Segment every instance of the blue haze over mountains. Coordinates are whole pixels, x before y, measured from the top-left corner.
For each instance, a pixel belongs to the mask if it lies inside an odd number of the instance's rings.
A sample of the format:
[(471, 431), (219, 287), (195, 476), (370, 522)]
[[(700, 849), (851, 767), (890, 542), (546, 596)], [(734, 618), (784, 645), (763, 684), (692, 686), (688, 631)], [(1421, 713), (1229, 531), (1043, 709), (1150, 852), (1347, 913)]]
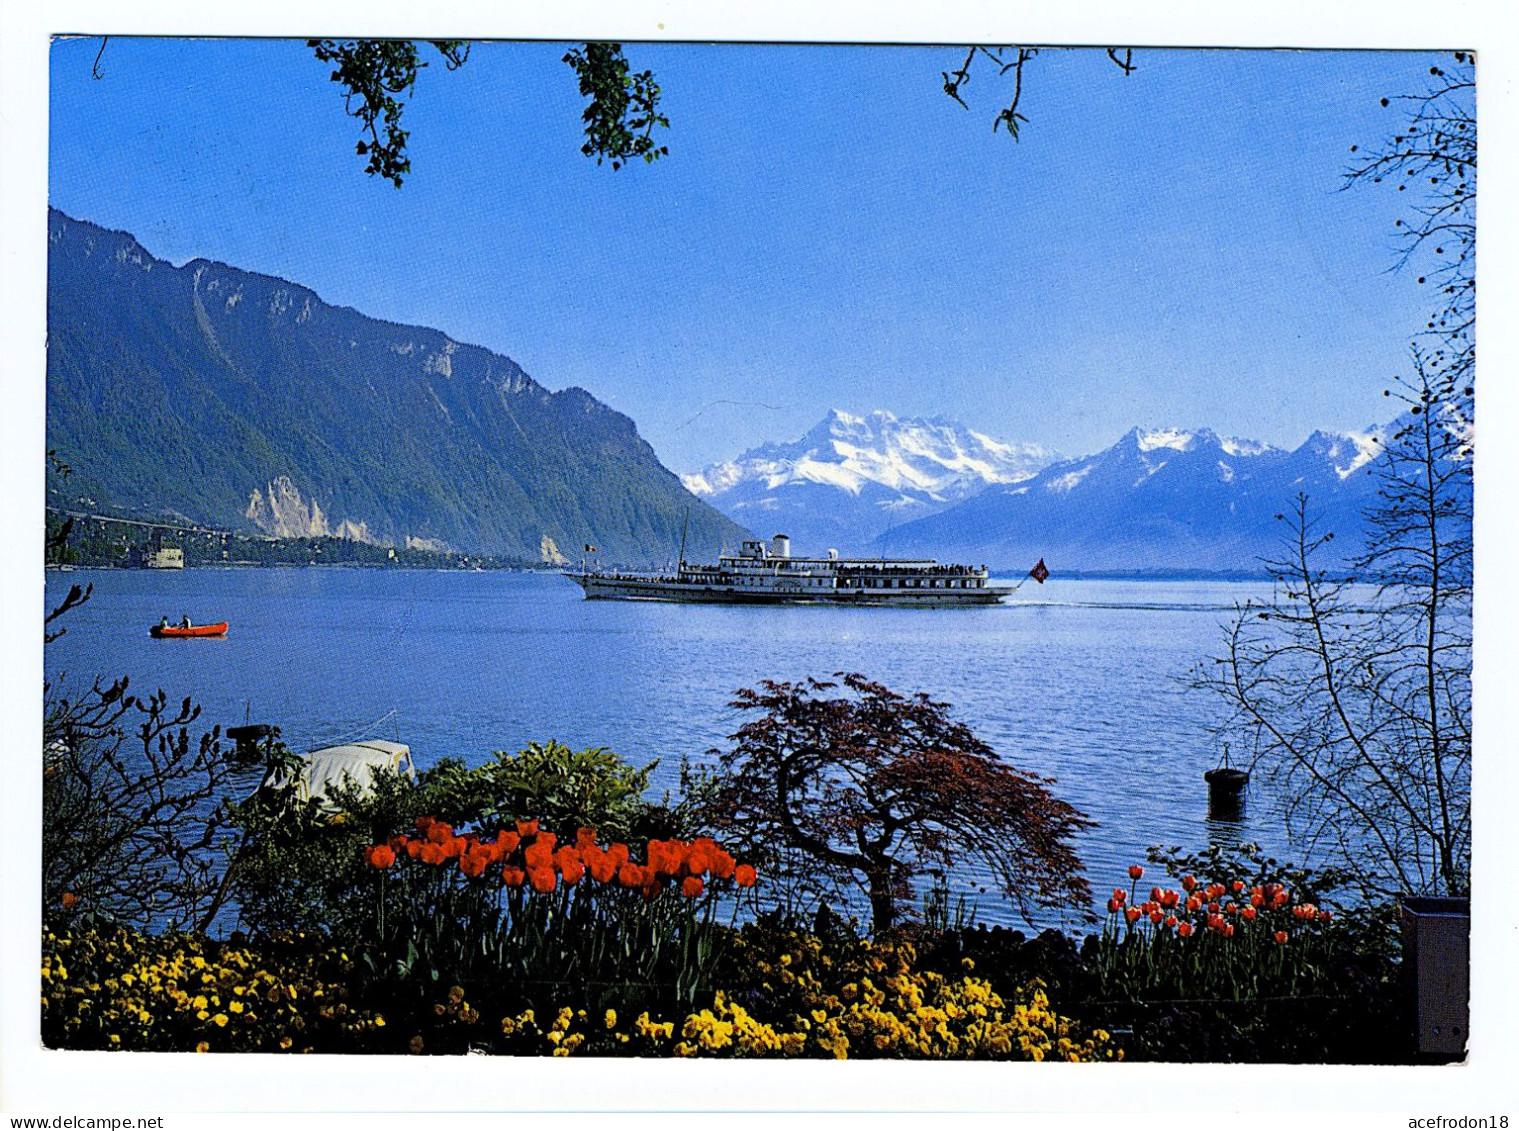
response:
[(336, 535), (384, 544), (501, 555), (556, 564), (578, 558), (584, 542), (600, 546), (602, 561), (647, 564), (673, 557), (689, 514), (688, 547), (701, 556), (735, 547), (745, 531), (692, 497), (638, 434), (635, 424), (578, 387), (551, 393), (508, 358), (429, 329), (392, 324), (325, 303), (307, 287), (200, 259), (178, 267), (151, 255), (131, 237), (49, 210), (47, 443), (74, 471), (50, 486), (50, 503), (278, 536)]

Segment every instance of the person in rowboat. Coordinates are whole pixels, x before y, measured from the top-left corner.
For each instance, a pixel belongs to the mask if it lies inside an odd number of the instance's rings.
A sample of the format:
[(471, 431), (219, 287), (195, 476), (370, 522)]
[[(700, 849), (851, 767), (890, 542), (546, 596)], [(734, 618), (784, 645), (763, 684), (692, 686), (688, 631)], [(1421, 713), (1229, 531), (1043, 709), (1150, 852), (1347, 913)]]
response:
[(187, 615), (183, 616), (179, 627), (182, 629), (189, 629), (193, 626), (190, 619)]

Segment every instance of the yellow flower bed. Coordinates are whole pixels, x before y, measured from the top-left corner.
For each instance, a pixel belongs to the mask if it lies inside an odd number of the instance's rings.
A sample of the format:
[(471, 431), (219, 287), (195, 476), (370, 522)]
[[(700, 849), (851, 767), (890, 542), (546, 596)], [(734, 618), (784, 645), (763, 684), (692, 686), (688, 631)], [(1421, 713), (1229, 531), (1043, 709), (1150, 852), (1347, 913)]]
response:
[(346, 988), (337, 980), (351, 965), (344, 954), (324, 945), (300, 946), (291, 960), (269, 961), (250, 949), (222, 945), (200, 936), (180, 934), (152, 936), (120, 929), (43, 933), (41, 977), (42, 1025), (45, 1042), (56, 1047), (183, 1051), (334, 1051), (362, 1046), (365, 1036), (385, 1028), (384, 1016), (348, 1005)]
[[(1026, 1000), (1007, 1002), (985, 981), (974, 976), (967, 960), (965, 976), (954, 978), (912, 969), (917, 957), (911, 946), (860, 946), (857, 953), (840, 962), (810, 936), (791, 935), (792, 947), (783, 953), (753, 962), (761, 989), (783, 997), (793, 1009), (783, 1020), (760, 1018), (726, 992), (717, 991), (713, 1006), (676, 1021), (656, 1020), (643, 1012), (626, 1032), (616, 1028), (616, 1015), (609, 1011), (604, 1021), (617, 1051), (653, 1055), (732, 1057), (786, 1057), (1059, 1060), (1081, 1062), (1123, 1059), (1104, 1030), (1086, 1030), (1053, 1010), (1041, 983), (1030, 986)], [(576, 1021), (565, 1008), (545, 1037), (555, 1055), (566, 1056), (595, 1034), (574, 1031)], [(530, 1013), (503, 1021), (503, 1032), (521, 1034), (533, 1021)], [(593, 1039), (588, 1051), (606, 1049), (604, 1033)]]

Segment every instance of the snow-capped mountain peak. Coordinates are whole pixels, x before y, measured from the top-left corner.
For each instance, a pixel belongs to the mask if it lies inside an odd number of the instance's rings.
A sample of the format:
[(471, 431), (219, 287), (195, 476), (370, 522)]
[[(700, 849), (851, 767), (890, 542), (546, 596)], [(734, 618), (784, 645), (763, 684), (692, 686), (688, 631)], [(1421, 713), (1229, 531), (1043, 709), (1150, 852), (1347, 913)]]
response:
[(859, 415), (835, 408), (799, 440), (789, 443), (767, 443), (682, 479), (688, 489), (751, 528), (782, 523), (800, 547), (815, 542), (862, 544), (895, 522), (934, 513), (993, 484), (1015, 483), (1030, 477), (1057, 457), (1038, 445), (1004, 442), (946, 419), (900, 418), (882, 409)]

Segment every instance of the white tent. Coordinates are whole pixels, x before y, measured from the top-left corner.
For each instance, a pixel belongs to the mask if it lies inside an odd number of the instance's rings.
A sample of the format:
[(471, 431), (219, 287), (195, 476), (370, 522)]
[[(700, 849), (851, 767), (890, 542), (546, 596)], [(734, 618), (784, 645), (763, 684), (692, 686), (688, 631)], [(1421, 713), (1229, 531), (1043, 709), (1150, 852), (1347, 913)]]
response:
[[(365, 794), (371, 789), (376, 770), (382, 768), (393, 770), (414, 781), (415, 777), (409, 746), (396, 742), (373, 740), (327, 747), (312, 751), (304, 756), (304, 764), (294, 783), (295, 797), (302, 801), (326, 802), (329, 790), (335, 789), (346, 777)], [(265, 783), (276, 789), (286, 783), (282, 777)]]

